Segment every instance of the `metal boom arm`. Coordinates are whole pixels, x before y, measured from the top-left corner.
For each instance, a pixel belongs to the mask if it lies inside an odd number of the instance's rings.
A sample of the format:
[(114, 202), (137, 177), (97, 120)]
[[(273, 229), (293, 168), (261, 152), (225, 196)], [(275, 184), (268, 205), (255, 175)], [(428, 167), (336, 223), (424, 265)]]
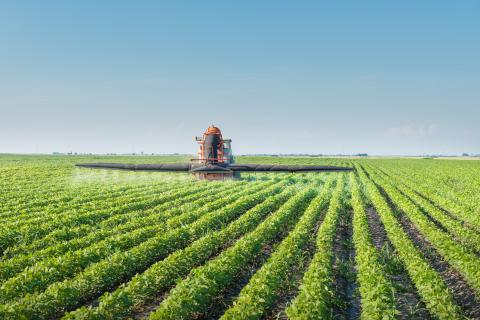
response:
[(134, 164), (112, 163), (86, 163), (82, 164), (77, 164), (78, 167), (105, 169), (131, 170), (136, 171), (153, 171), (176, 172), (186, 172), (190, 171), (199, 172), (208, 170), (210, 172), (223, 172), (227, 171), (240, 172), (327, 172), (350, 171), (353, 169), (348, 167), (326, 166), (294, 165), (255, 164), (224, 164), (208, 165), (193, 163), (177, 163), (155, 164)]

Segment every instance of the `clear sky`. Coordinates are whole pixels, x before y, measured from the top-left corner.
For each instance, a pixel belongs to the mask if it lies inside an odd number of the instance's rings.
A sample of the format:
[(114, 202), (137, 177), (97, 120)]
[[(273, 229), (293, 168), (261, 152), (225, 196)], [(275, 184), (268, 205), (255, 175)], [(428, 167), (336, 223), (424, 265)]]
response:
[(213, 123), (232, 139), (235, 153), (350, 153), (365, 152), (372, 154), (480, 153), (480, 1), (417, 1), (351, 1), (0, 1), (0, 152), (116, 152), (195, 153), (197, 148), (192, 138)]

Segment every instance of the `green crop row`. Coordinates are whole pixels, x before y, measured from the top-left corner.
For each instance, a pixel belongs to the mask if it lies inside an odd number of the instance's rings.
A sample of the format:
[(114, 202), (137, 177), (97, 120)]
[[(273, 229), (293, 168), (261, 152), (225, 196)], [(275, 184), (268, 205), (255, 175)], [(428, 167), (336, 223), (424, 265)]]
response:
[(471, 287), (480, 295), (480, 258), (473, 252), (466, 247), (456, 242), (451, 235), (443, 231), (439, 228), (423, 214), (419, 208), (413, 202), (403, 195), (395, 188), (372, 170), (369, 172), (373, 180), (377, 182), (386, 192), (396, 206), (404, 212), (422, 235), (426, 237), (427, 239), (449, 264), (459, 271)]
[(122, 196), (128, 191), (129, 196), (139, 195), (149, 192), (160, 192), (177, 187), (185, 186), (194, 184), (194, 181), (175, 184), (166, 182), (156, 183), (149, 186), (145, 184), (139, 185), (121, 185), (119, 188), (111, 185), (93, 185), (89, 187), (75, 188), (68, 188), (56, 194), (35, 193), (35, 190), (30, 190), (26, 187), (25, 193), (33, 193), (35, 199), (42, 200), (46, 203), (30, 204), (24, 209), (13, 207), (2, 214), (2, 218), (6, 218), (13, 222), (17, 216), (21, 221), (40, 216), (44, 213), (53, 214), (62, 214), (64, 209), (78, 210), (81, 209), (91, 209), (98, 205), (105, 204), (105, 200), (115, 201), (117, 197)]
[(478, 231), (480, 231), (480, 225), (475, 217), (480, 213), (480, 210), (478, 206), (478, 201), (480, 201), (479, 188), (475, 188), (470, 184), (464, 184), (463, 188), (476, 193), (477, 195), (476, 205), (472, 206), (477, 210), (472, 210), (471, 206), (466, 206), (465, 204), (458, 200), (457, 193), (453, 194), (444, 184), (438, 183), (433, 183), (430, 179), (429, 174), (424, 173), (404, 173), (400, 174), (394, 171), (381, 167), (382, 171), (389, 175), (389, 177), (404, 184), (412, 189), (416, 193), (432, 202), (437, 206), (441, 207), (449, 212), (458, 219), (467, 223)]
[[(429, 201), (419, 195), (406, 185), (396, 179), (386, 175), (382, 171), (378, 170), (376, 172), (386, 180), (392, 180), (396, 183), (395, 188), (397, 189), (413, 201), (432, 217), (439, 222), (462, 243), (462, 245), (469, 247), (477, 252), (480, 252), (480, 233), (470, 228), (465, 226), (462, 222), (457, 219), (452, 218), (434, 205)], [(370, 171), (375, 169), (369, 167)], [(430, 197), (430, 193), (425, 196)]]
[(137, 275), (129, 282), (111, 293), (107, 293), (99, 299), (99, 307), (91, 308), (84, 307), (66, 315), (66, 319), (120, 319), (128, 317), (138, 307), (175, 283), (175, 279), (186, 275), (193, 268), (199, 265), (216, 252), (243, 234), (249, 232), (259, 224), (265, 216), (274, 211), (292, 196), (295, 187), (290, 187), (281, 193), (268, 199), (264, 202), (253, 208), (228, 225), (223, 229), (209, 233), (196, 241), (184, 249), (176, 251), (165, 259), (156, 263), (143, 273)]
[(383, 267), (379, 259), (379, 255), (371, 240), (370, 230), (359, 184), (355, 174), (350, 173), (350, 181), (352, 197), (353, 217), (353, 240), (355, 248), (355, 259), (358, 273), (357, 276), (361, 298), (361, 319), (365, 320), (374, 319), (395, 319), (397, 313), (394, 296), (395, 292), (392, 283), (388, 280)]
[(480, 210), (477, 205), (480, 199), (478, 192), (480, 185), (480, 179), (478, 174), (480, 162), (476, 161), (425, 161), (398, 159), (397, 160), (381, 161), (372, 161), (368, 162), (377, 168), (388, 169), (389, 172), (401, 175), (401, 177), (411, 181), (417, 186), (421, 186), (434, 191), (439, 196), (460, 205), (472, 213), (480, 213)]
[[(455, 193), (442, 183), (437, 182), (431, 178), (431, 174), (427, 174), (424, 172), (409, 172), (395, 173), (395, 170), (389, 170), (388, 173), (392, 172), (397, 177), (411, 186), (414, 190), (418, 190), (424, 196), (432, 200), (449, 211), (460, 219), (474, 226), (480, 231), (480, 223), (478, 219), (478, 215), (480, 211), (478, 204), (479, 199), (474, 200), (470, 200), (470, 202), (464, 203), (459, 202), (457, 197), (459, 192)], [(471, 189), (478, 194), (478, 188), (472, 188), (472, 186), (465, 184), (464, 189)]]
[(331, 175), (320, 194), (313, 200), (292, 231), (281, 243), (277, 249), (260, 269), (250, 280), (248, 284), (243, 288), (231, 307), (230, 307), (220, 319), (260, 319), (276, 300), (279, 296), (281, 290), (288, 280), (293, 266), (299, 262), (304, 252), (305, 246), (314, 232), (315, 226), (322, 214), (324, 209), (328, 204), (331, 191), (331, 187), (334, 181)]
[(166, 191), (173, 188), (167, 182), (150, 186), (146, 185), (138, 186), (124, 186), (117, 188), (104, 190), (100, 188), (93, 188), (87, 191), (83, 190), (75, 190), (69, 191), (66, 195), (60, 192), (58, 195), (42, 194), (41, 197), (44, 198), (46, 203), (38, 206), (33, 204), (28, 207), (28, 212), (18, 212), (15, 208), (7, 209), (7, 205), (1, 208), (8, 211), (8, 213), (3, 213), (0, 217), (2, 220), (17, 226), (30, 222), (37, 221), (46, 214), (64, 214), (66, 209), (69, 211), (77, 210), (76, 211), (82, 210), (86, 211), (94, 209), (100, 209), (99, 206), (106, 206), (128, 192), (128, 196), (138, 198), (145, 194), (152, 194)]
[[(186, 209), (191, 210), (197, 209), (210, 202), (208, 206), (209, 210), (214, 210), (219, 208), (224, 203), (215, 199), (218, 197), (225, 197), (242, 191), (239, 184), (238, 189), (231, 189), (226, 186), (223, 191), (216, 189), (209, 189), (200, 193), (203, 197), (195, 201), (188, 203), (184, 203), (189, 197), (183, 197), (171, 202), (168, 202), (160, 206), (169, 205), (172, 209), (168, 210), (164, 210), (159, 214), (150, 214), (146, 216), (144, 211), (136, 211), (126, 214), (123, 218), (130, 218), (115, 225), (106, 226), (93, 230), (85, 230), (86, 234), (68, 241), (64, 241), (52, 243), (46, 248), (42, 250), (38, 250), (39, 242), (35, 243), (37, 248), (28, 247), (23, 249), (24, 254), (17, 254), (8, 260), (0, 261), (0, 281), (3, 281), (13, 276), (27, 267), (51, 257), (59, 256), (67, 252), (71, 253), (101, 241), (110, 239), (114, 236), (121, 234), (122, 236), (141, 228), (149, 228), (163, 224), (169, 219), (186, 212)], [(108, 245), (109, 248), (114, 244), (110, 242)], [(158, 211), (154, 208), (147, 211)], [(212, 195), (207, 194), (214, 192)]]
[(286, 180), (259, 192), (248, 194), (229, 204), (228, 199), (224, 199), (225, 207), (219, 210), (205, 214), (198, 220), (193, 223), (185, 225), (181, 222), (176, 228), (164, 233), (160, 233), (128, 251), (118, 251), (108, 258), (91, 265), (77, 275), (62, 282), (57, 282), (48, 287), (46, 291), (27, 295), (21, 299), (0, 306), (0, 318), (13, 319), (20, 316), (24, 318), (34, 319), (39, 318), (43, 319), (55, 317), (67, 310), (74, 308), (121, 281), (147, 268), (153, 263), (173, 252), (184, 247), (208, 232), (219, 229), (242, 213), (260, 203), (266, 198), (279, 192), (286, 183)]
[[(407, 172), (403, 171), (403, 175), (407, 178), (413, 178), (416, 182), (436, 191), (438, 195), (454, 203), (458, 204), (469, 211), (469, 214), (480, 213), (478, 206), (478, 202), (480, 198), (478, 194), (478, 189), (480, 186), (480, 182), (478, 178), (478, 171), (475, 172), (463, 170), (466, 165), (459, 167), (457, 166), (454, 168), (447, 165), (442, 165), (441, 168), (430, 167), (428, 173), (430, 174), (426, 174), (426, 171), (421, 172)], [(420, 176), (422, 179), (418, 179)]]
[[(74, 193), (65, 192), (65, 187), (56, 183), (48, 178), (48, 182), (41, 185), (42, 193), (39, 193), (37, 187), (38, 179), (32, 171), (26, 179), (20, 179), (18, 172), (11, 173), (1, 172), (0, 175), (2, 178), (1, 182), (5, 182), (0, 188), (3, 190), (2, 195), (2, 200), (4, 201), (0, 207), (0, 217), (2, 218), (14, 216), (15, 214), (22, 213), (26, 213), (46, 207), (53, 204), (52, 199), (68, 202), (76, 198), (75, 197)], [(25, 187), (20, 189), (19, 186)], [(91, 189), (96, 189), (95, 187)]]
[[(177, 213), (179, 209), (185, 210), (190, 206), (196, 206), (200, 204), (207, 203), (215, 198), (216, 194), (226, 189), (233, 193), (234, 190), (227, 185), (217, 187), (213, 186), (197, 193), (195, 192), (183, 197), (178, 197), (146, 209), (135, 210), (122, 214), (114, 215), (94, 225), (81, 225), (73, 228), (69, 227), (57, 228), (44, 237), (28, 243), (18, 245), (14, 247), (10, 247), (4, 252), (4, 256), (10, 258), (15, 256), (28, 254), (34, 251), (40, 252), (40, 250), (50, 247), (60, 246), (67, 246), (69, 242), (75, 242), (80, 238), (88, 236), (92, 233), (104, 231), (107, 232), (114, 228), (120, 224), (128, 223), (135, 219), (144, 220), (144, 218), (159, 214), (161, 216), (166, 211), (171, 212), (173, 207)], [(239, 187), (246, 183), (238, 183)], [(209, 201), (204, 202), (205, 198)]]
[[(211, 206), (195, 211), (195, 214), (187, 212), (178, 216), (163, 215), (163, 219), (153, 225), (149, 225), (129, 232), (113, 236), (81, 250), (71, 251), (64, 255), (56, 258), (46, 259), (25, 270), (16, 276), (11, 278), (4, 282), (0, 288), (0, 302), (4, 302), (21, 296), (27, 293), (31, 293), (40, 291), (46, 288), (46, 286), (54, 282), (63, 280), (81, 271), (88, 265), (106, 258), (117, 251), (127, 250), (153, 237), (170, 229), (174, 229), (186, 224), (193, 222), (198, 217), (211, 211)], [(242, 196), (242, 192), (239, 195), (235, 194), (216, 201), (224, 205), (226, 200), (229, 203)], [(243, 192), (243, 195), (254, 193), (264, 188), (264, 184), (258, 184)]]
[(368, 196), (374, 205), (385, 228), (388, 237), (395, 248), (398, 255), (406, 269), (420, 296), (431, 313), (440, 319), (461, 319), (459, 309), (454, 302), (453, 297), (440, 276), (429, 264), (403, 229), (388, 204), (372, 181), (368, 178), (363, 170), (360, 166), (356, 166), (358, 172), (361, 180), (365, 185)]
[(266, 218), (256, 229), (239, 240), (231, 247), (224, 251), (217, 257), (206, 264), (191, 271), (189, 276), (177, 284), (175, 288), (170, 291), (168, 296), (159, 306), (157, 310), (150, 315), (150, 319), (189, 319), (196, 313), (204, 312), (215, 296), (221, 294), (235, 279), (236, 275), (252, 261), (265, 245), (272, 242), (279, 233), (291, 227), (303, 213), (310, 201), (316, 194), (315, 189), (307, 189), (290, 198), (276, 213)]
[(0, 231), (0, 248), (2, 251), (11, 246), (29, 242), (42, 237), (59, 227), (72, 227), (83, 224), (88, 224), (93, 225), (114, 215), (128, 212), (133, 210), (144, 209), (167, 201), (182, 196), (208, 188), (205, 184), (203, 187), (193, 189), (189, 186), (174, 189), (158, 196), (152, 199), (151, 197), (142, 201), (125, 204), (125, 202), (119, 202), (118, 207), (109, 208), (98, 211), (94, 211), (81, 214), (70, 214), (52, 219), (47, 215), (44, 218), (44, 223), (28, 225), (18, 228), (14, 228), (4, 229)]
[(291, 319), (325, 319), (331, 317), (332, 302), (334, 298), (333, 281), (333, 247), (336, 231), (342, 208), (345, 183), (345, 174), (340, 174), (337, 184), (333, 193), (327, 213), (318, 231), (316, 241), (316, 252), (304, 276), (297, 296), (286, 310), (287, 315)]
[[(56, 218), (60, 212), (64, 217), (73, 214), (79, 215), (80, 214), (91, 213), (92, 210), (99, 211), (106, 209), (111, 209), (129, 202), (140, 202), (162, 194), (180, 187), (169, 186), (158, 190), (154, 189), (144, 189), (138, 192), (121, 194), (110, 201), (109, 202), (101, 201), (86, 202), (85, 206), (72, 207), (67, 203), (58, 204), (58, 201), (53, 202), (57, 204), (57, 208), (45, 208), (37, 213), (29, 213), (21, 214), (11, 213), (17, 218), (13, 221), (7, 221), (1, 228), (0, 234), (4, 233), (3, 230), (27, 228), (31, 225), (40, 224), (49, 219), (56, 219)], [(81, 193), (78, 198), (82, 198)]]

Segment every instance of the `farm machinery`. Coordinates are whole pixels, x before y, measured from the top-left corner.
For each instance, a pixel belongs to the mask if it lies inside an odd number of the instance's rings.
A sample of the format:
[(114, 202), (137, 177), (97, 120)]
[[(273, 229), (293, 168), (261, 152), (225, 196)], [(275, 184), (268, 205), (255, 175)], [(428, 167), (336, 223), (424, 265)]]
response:
[(256, 164), (236, 164), (233, 155), (231, 145), (232, 140), (223, 138), (221, 131), (218, 127), (212, 125), (207, 128), (202, 137), (194, 137), (199, 145), (198, 157), (193, 159), (188, 163), (143, 164), (103, 163), (87, 163), (75, 164), (79, 167), (101, 169), (113, 169), (126, 170), (149, 171), (180, 172), (189, 172), (195, 175), (198, 179), (205, 180), (222, 180), (238, 178), (242, 172), (328, 172), (350, 171), (353, 169), (348, 167), (326, 166), (296, 165)]

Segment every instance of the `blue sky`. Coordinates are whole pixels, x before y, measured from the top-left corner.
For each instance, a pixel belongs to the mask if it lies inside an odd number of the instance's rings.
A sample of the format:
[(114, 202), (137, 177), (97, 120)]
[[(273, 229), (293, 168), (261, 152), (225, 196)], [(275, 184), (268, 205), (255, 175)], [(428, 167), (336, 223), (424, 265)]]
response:
[(350, 153), (365, 152), (372, 154), (480, 153), (480, 1), (355, 1), (0, 1), (0, 152), (118, 152), (193, 153), (197, 150), (192, 136), (200, 135), (209, 124), (216, 124), (232, 139), (235, 153)]

